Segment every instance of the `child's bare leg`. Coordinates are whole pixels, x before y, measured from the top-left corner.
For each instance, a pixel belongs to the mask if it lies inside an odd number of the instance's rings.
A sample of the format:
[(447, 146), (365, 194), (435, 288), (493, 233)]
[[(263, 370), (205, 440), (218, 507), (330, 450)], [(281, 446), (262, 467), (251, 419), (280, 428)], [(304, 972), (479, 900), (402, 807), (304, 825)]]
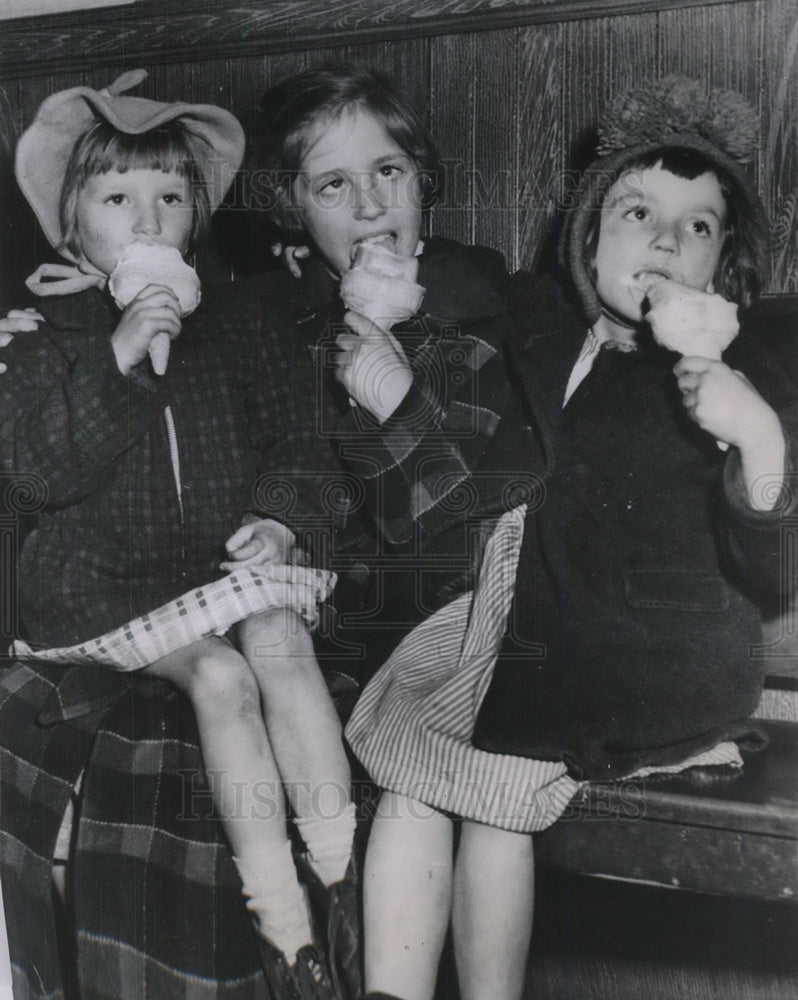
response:
[(453, 896), (453, 932), (459, 985), (463, 1000), (518, 1000), (522, 996), (533, 919), (534, 887), (533, 844), (531, 835), (514, 833), (464, 820), (455, 869)]
[(434, 993), (439, 963), (448, 927), (452, 900), (452, 822), (442, 814), (414, 800), (386, 791), (381, 798), (369, 838), (364, 873), (365, 976), (367, 991), (382, 992), (409, 1000), (431, 1000)]
[(151, 664), (146, 673), (172, 682), (189, 697), (196, 716), (204, 762), (214, 801), (241, 875), (250, 910), (255, 915), (262, 934), (285, 954), (290, 966), (299, 948), (312, 942), (312, 931), (305, 901), (299, 886), (287, 834), (283, 794), (279, 773), (263, 722), (258, 684), (243, 656), (224, 639), (210, 638), (190, 645)]
[(316, 895), (322, 909), (330, 969), (336, 989), (343, 996), (359, 997), (362, 991), (360, 914), (356, 874), (353, 859), (356, 819), (350, 791), (351, 775), (343, 744), (340, 722), (314, 654), (312, 641), (303, 620), (291, 610), (280, 609), (254, 616), (240, 623), (236, 630), (237, 641), (260, 685), (266, 725), (278, 766), (295, 815), (297, 828), (307, 849), (307, 858), (320, 886)]
[(322, 881), (328, 886), (343, 879), (351, 855), (355, 824), (350, 788), (351, 774), (342, 739), (341, 724), (315, 657), (311, 638), (303, 621), (292, 611), (279, 609), (254, 616), (240, 623), (236, 630), (238, 644), (256, 676), (262, 694), (265, 722), (278, 767), (302, 835), (310, 851), (312, 863)]

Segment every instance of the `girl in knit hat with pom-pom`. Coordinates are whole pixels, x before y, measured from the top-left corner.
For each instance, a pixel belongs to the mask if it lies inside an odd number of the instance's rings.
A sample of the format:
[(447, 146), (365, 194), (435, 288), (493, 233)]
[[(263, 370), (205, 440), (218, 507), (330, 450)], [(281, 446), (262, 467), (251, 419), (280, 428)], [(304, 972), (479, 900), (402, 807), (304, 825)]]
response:
[[(757, 597), (777, 597), (795, 586), (779, 562), (782, 521), (798, 510), (798, 496), (787, 487), (797, 459), (798, 393), (754, 336), (738, 334), (737, 306), (748, 307), (757, 293), (765, 214), (740, 161), (750, 155), (755, 115), (737, 94), (705, 94), (694, 82), (670, 78), (616, 100), (602, 126), (602, 154), (585, 174), (563, 232), (564, 284), (517, 274), (511, 304), (518, 330), (506, 353), (528, 434), (523, 454), (512, 446), (510, 396), (479, 400), (501, 418), (482, 463), (545, 477), (542, 490), (526, 506), (507, 510), (509, 489), (501, 496), (504, 509), (486, 547), (475, 591), (436, 613), (405, 640), (365, 689), (346, 730), (348, 742), (385, 792), (372, 830), (364, 880), (366, 973), (370, 988), (414, 1000), (429, 997), (450, 912), (463, 997), (469, 1000), (517, 1000), (522, 994), (533, 903), (532, 832), (553, 824), (582, 782), (707, 763), (741, 766), (737, 743), (759, 736), (749, 720), (762, 690), (762, 666), (749, 653), (761, 636)], [(452, 815), (481, 832), (452, 867)], [(412, 927), (423, 926), (427, 936), (408, 947)], [(486, 473), (476, 466), (468, 470), (475, 490)], [(521, 765), (538, 764), (535, 782)]]

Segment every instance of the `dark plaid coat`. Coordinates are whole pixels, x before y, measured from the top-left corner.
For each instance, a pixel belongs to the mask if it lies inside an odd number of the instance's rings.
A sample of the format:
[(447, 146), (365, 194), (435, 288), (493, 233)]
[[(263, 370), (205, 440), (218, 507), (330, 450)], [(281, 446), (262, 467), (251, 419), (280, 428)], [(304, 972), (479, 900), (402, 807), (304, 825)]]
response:
[(390, 419), (380, 427), (361, 409), (351, 405), (345, 391), (332, 376), (343, 311), (336, 285), (319, 261), (305, 265), (301, 282), (279, 272), (269, 277), (269, 296), (288, 316), (297, 342), (305, 343), (316, 357), (318, 393), (317, 424), (336, 450), (342, 466), (354, 475), (348, 500), (337, 499), (356, 516), (365, 509), (369, 516), (357, 522), (362, 533), (356, 540), (353, 528), (340, 534), (349, 548), (357, 541), (358, 561), (366, 576), (365, 586), (352, 583), (351, 552), (333, 545), (331, 566), (339, 573), (337, 639), (349, 658), (360, 658), (362, 679), (378, 668), (409, 629), (473, 584), (473, 574), (494, 516), (540, 488), (537, 475), (515, 474), (517, 456), (529, 448), (530, 427), (509, 391), (501, 346), (512, 330), (505, 304), (509, 278), (499, 252), (435, 237), (427, 240), (419, 263), (418, 282), (426, 289), (420, 314), (392, 328), (410, 362), (414, 378), (411, 390)]
[[(245, 512), (256, 508), (288, 522), (298, 510), (306, 516), (296, 530), (321, 524), (327, 515), (320, 498), (337, 468), (334, 454), (315, 431), (313, 369), (308, 351), (286, 337), (282, 318), (263, 307), (254, 282), (209, 292), (199, 311), (186, 320), (163, 379), (150, 377), (146, 361), (128, 381), (118, 374), (108, 340), (117, 316), (98, 290), (42, 304), (49, 323), (36, 335), (18, 336), (4, 358), (9, 366), (0, 413), (0, 456), (4, 471), (37, 476), (46, 486), (46, 501), (26, 542), (21, 567), (23, 632), (31, 642), (57, 646), (100, 633), (217, 575), (224, 542)], [(0, 668), (1, 881), (3, 887), (16, 997), (59, 997), (63, 992), (52, 903), (50, 870), (56, 834), (72, 788), (82, 769), (85, 775), (75, 832), (70, 952), (84, 999), (129, 997), (260, 997), (265, 987), (238, 879), (209, 801), (191, 709), (183, 698), (166, 685), (93, 668), (61, 668), (13, 663)], [(172, 408), (179, 454), (180, 504), (162, 410)], [(285, 471), (295, 484), (287, 501)]]

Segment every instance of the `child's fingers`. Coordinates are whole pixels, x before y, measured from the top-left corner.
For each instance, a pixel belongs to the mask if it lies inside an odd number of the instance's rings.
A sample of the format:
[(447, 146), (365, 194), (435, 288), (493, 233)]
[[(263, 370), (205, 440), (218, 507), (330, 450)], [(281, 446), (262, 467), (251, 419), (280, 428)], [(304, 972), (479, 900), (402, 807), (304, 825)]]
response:
[(139, 309), (133, 311), (131, 315), (149, 342), (153, 338), (159, 333), (167, 333), (171, 339), (175, 339), (179, 334), (182, 328), (182, 322), (179, 315), (169, 303), (162, 305), (146, 305)]
[(142, 323), (148, 342), (155, 338), (160, 333), (165, 333), (172, 339), (176, 339), (182, 328), (181, 320), (174, 312), (167, 307), (154, 309), (141, 317)]
[(350, 310), (345, 313), (344, 322), (360, 337), (380, 342), (388, 341), (395, 352), (400, 358), (405, 359), (404, 351), (396, 338), (389, 330), (384, 329), (364, 315)]
[(7, 314), (6, 318), (11, 319), (22, 319), (30, 321), (31, 320), (40, 322), (44, 322), (44, 317), (33, 307), (29, 307), (22, 309), (11, 309)]
[(336, 338), (336, 346), (342, 351), (350, 352), (357, 348), (360, 342), (358, 335), (349, 333), (341, 333)]
[(231, 554), (235, 557), (224, 561), (219, 565), (223, 571), (230, 572), (243, 568), (277, 563), (282, 561), (282, 555), (278, 546), (273, 540), (262, 541), (253, 539), (252, 543), (241, 547)]
[(228, 549), (228, 554), (236, 563), (240, 563), (256, 556), (261, 553), (264, 547), (263, 543), (261, 539), (254, 538), (232, 550)]
[(702, 374), (687, 372), (677, 376), (677, 385), (682, 393), (696, 390), (702, 381)]
[(279, 561), (274, 554), (269, 555), (260, 553), (245, 560), (226, 560), (220, 563), (220, 569), (225, 572), (231, 573), (239, 570), (257, 566), (262, 566), (270, 564), (275, 564)]
[(379, 329), (371, 320), (359, 313), (349, 310), (344, 313), (344, 323), (348, 326), (359, 336), (366, 338), (373, 336)]
[(180, 306), (178, 298), (172, 289), (164, 285), (150, 284), (140, 290), (128, 304), (126, 308), (130, 308), (134, 303), (153, 305), (167, 304), (179, 311)]
[(700, 374), (704, 374), (716, 365), (721, 363), (709, 358), (698, 356), (692, 356), (684, 355), (673, 368), (674, 374), (678, 377), (683, 374), (691, 373)]
[(13, 335), (8, 332), (0, 332), (0, 348), (8, 345), (13, 339)]
[(226, 551), (231, 554), (244, 544), (251, 539), (253, 532), (253, 528), (252, 524), (245, 524), (240, 527), (229, 537), (225, 543)]
[(0, 362), (0, 374), (2, 374), (6, 372), (7, 371), (7, 367), (4, 363)]
[(284, 261), (292, 276), (296, 278), (301, 278), (302, 274), (302, 270), (299, 261), (307, 258), (310, 254), (309, 248), (304, 246), (298, 246), (288, 245), (284, 248), (283, 257)]
[(35, 332), (38, 328), (38, 324), (44, 321), (44, 317), (37, 311), (31, 307), (26, 309), (11, 309), (4, 318), (0, 319), (0, 330), (8, 333), (23, 332)]

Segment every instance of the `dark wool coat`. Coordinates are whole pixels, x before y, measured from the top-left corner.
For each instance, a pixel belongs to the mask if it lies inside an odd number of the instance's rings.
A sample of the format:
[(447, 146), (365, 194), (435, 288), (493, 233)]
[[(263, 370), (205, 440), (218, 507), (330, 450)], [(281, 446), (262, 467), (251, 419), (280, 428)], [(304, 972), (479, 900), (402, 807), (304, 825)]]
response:
[[(318, 526), (327, 516), (320, 498), (337, 469), (335, 455), (315, 433), (313, 361), (248, 284), (206, 292), (201, 308), (185, 321), (162, 380), (151, 377), (146, 360), (127, 380), (117, 370), (108, 339), (119, 317), (99, 290), (41, 303), (48, 322), (38, 333), (19, 336), (3, 355), (8, 364), (0, 410), (0, 455), (3, 471), (17, 473), (21, 485), (43, 483), (44, 504), (23, 549), (21, 611), (26, 639), (56, 646), (101, 633), (218, 575), (225, 541), (246, 511), (259, 509), (288, 522), (300, 510)], [(239, 881), (210, 799), (189, 702), (163, 682), (92, 668), (13, 663), (0, 668), (0, 871), (16, 997), (62, 997), (50, 872), (56, 834), (73, 786), (82, 769), (85, 773), (74, 837), (69, 931), (82, 1000), (133, 997), (262, 997), (266, 989)], [(173, 412), (181, 488), (179, 495), (163, 411), (167, 403)], [(255, 495), (256, 475), (266, 475)]]
[(783, 528), (798, 506), (792, 481), (798, 436), (798, 391), (762, 346), (754, 328), (738, 337), (723, 360), (745, 374), (780, 416), (787, 439), (787, 487), (775, 511), (761, 514), (748, 507), (737, 449), (724, 452), (686, 416), (672, 371), (677, 356), (646, 341), (633, 353), (603, 348), (592, 370), (563, 409), (565, 385), (585, 339), (585, 324), (553, 283), (518, 276), (513, 311), (521, 332), (508, 347), (508, 361), (518, 377), (521, 396), (534, 416), (543, 450), (539, 460), (552, 468), (541, 505), (528, 516), (509, 627), (490, 687), (477, 718), (474, 744), (483, 749), (544, 759), (564, 759), (575, 777), (615, 777), (643, 765), (673, 763), (726, 738), (742, 736), (761, 693), (763, 670), (754, 648), (762, 639), (756, 600), (794, 589), (795, 581), (784, 571)]

